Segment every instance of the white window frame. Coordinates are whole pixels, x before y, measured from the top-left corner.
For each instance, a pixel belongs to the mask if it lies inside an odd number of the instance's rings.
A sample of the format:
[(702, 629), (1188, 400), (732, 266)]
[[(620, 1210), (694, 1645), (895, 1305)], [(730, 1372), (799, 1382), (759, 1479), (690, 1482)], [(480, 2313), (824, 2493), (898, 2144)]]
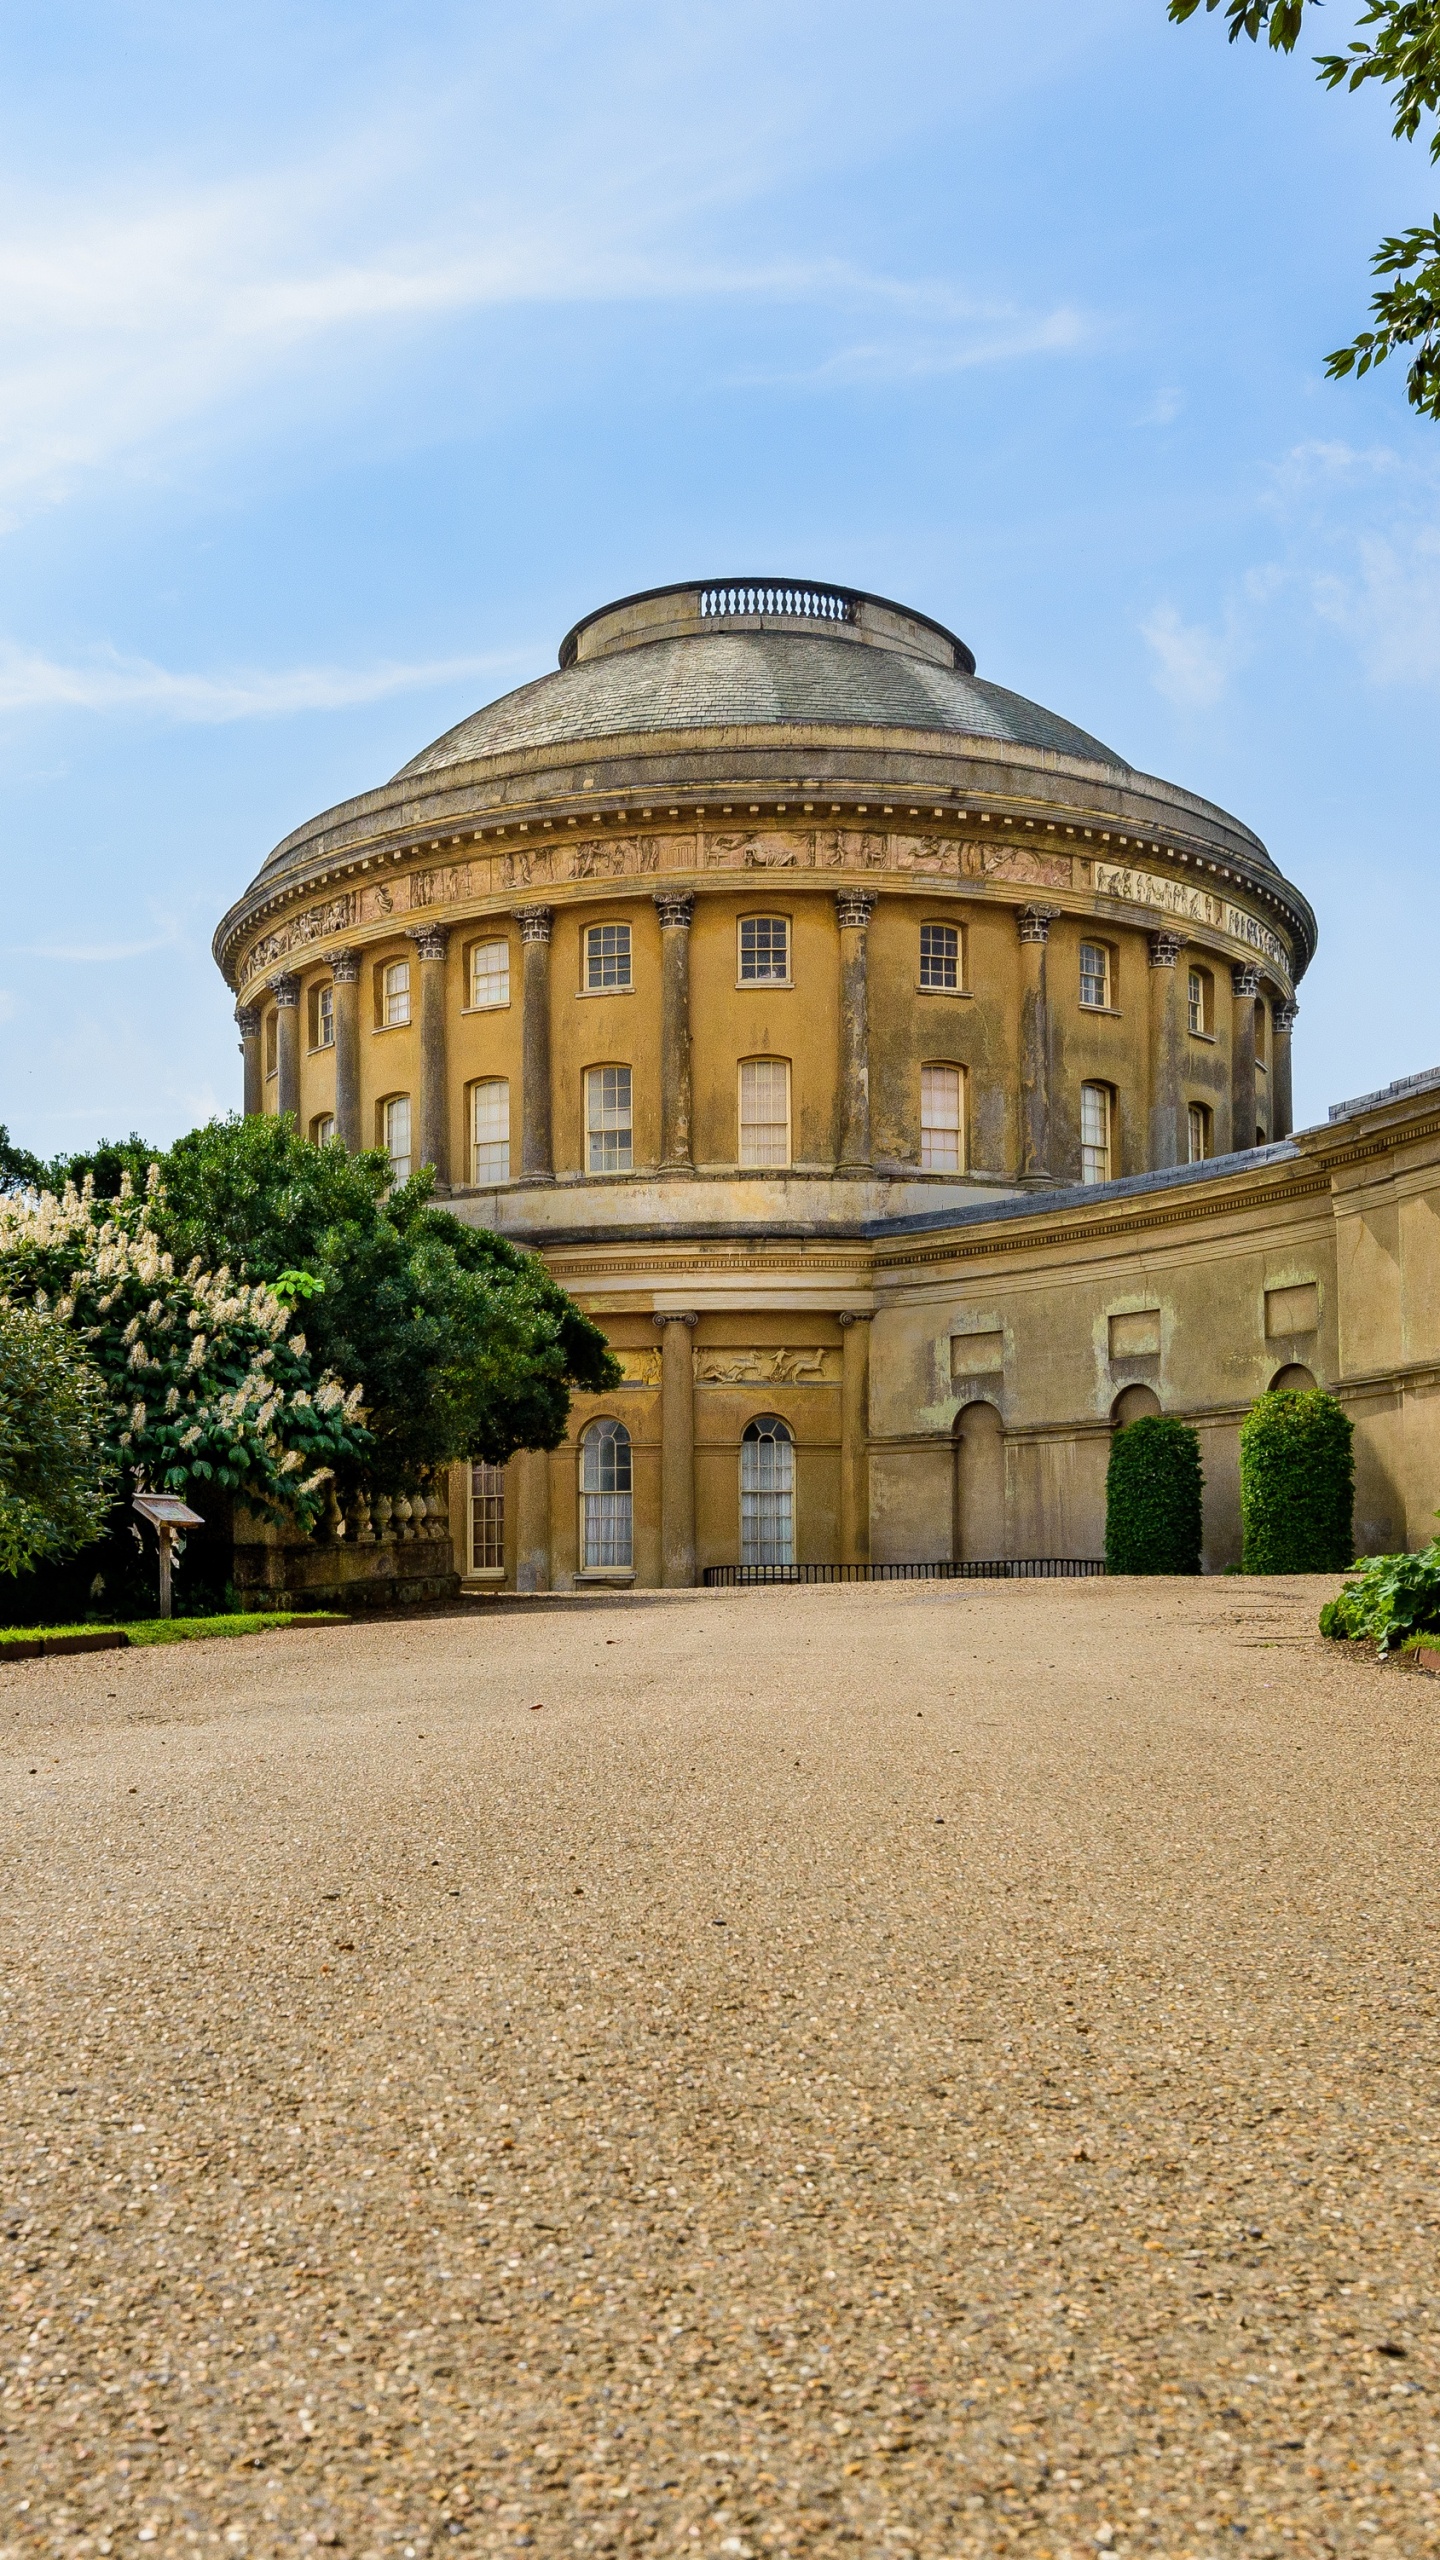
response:
[[(1113, 958), (1109, 945), (1083, 938), (1080, 945), (1080, 966), (1079, 971), (1080, 1003), (1084, 1010), (1113, 1011)], [(1102, 965), (1098, 973), (1086, 964), (1091, 955), (1098, 955)], [(1093, 986), (1098, 980), (1101, 990), (1099, 997), (1086, 993), (1087, 986)]]
[[(917, 983), (922, 991), (960, 993), (964, 986), (964, 945), (962, 928), (952, 923), (931, 919), (922, 921), (920, 928), (919, 973)], [(950, 938), (953, 949), (947, 952), (942, 944), (939, 951), (927, 951), (926, 940), (931, 935)], [(943, 969), (947, 961), (953, 972), (948, 976), (927, 975), (927, 968), (933, 970), (937, 964)]]
[[(793, 920), (789, 915), (766, 912), (740, 917), (737, 921), (737, 985), (741, 987), (787, 987), (793, 984)], [(777, 927), (783, 939), (784, 966), (781, 970), (774, 967), (773, 932)], [(766, 927), (771, 946), (762, 965), (757, 928)], [(755, 936), (749, 954), (746, 949), (747, 932)]]
[[(510, 946), (508, 938), (496, 938), (472, 945), (470, 953), (469, 989), (471, 1011), (502, 1009), (510, 1005)], [(481, 960), (494, 953), (500, 955), (499, 962), (481, 974)]]
[[(922, 1170), (960, 1173), (965, 1169), (966, 1143), (966, 1070), (952, 1061), (931, 1061), (922, 1063), (920, 1089), (920, 1164)], [(933, 1080), (949, 1079), (942, 1091), (947, 1100), (953, 1094), (955, 1121), (935, 1116), (934, 1106), (942, 1090)], [(953, 1149), (947, 1149), (939, 1142), (953, 1136)]]
[(411, 1019), (411, 985), (409, 960), (401, 958), (380, 964), (380, 1028), (385, 1029), (409, 1026)]
[[(786, 1058), (760, 1056), (740, 1060), (737, 1073), (737, 1163), (743, 1167), (760, 1170), (786, 1170), (793, 1162), (793, 1138), (792, 1063)], [(763, 1069), (779, 1069), (783, 1078), (784, 1122), (774, 1117), (758, 1118), (753, 1111), (747, 1121), (747, 1077), (753, 1097), (763, 1084), (756, 1071)], [(773, 1144), (758, 1152), (753, 1135), (747, 1142), (747, 1132), (772, 1131), (783, 1129), (783, 1153), (775, 1153)]]
[[(588, 925), (584, 933), (584, 971), (583, 992), (592, 995), (633, 991), (633, 931), (629, 921), (612, 919)], [(606, 936), (614, 939), (607, 945)]]
[[(1112, 1179), (1114, 1098), (1109, 1085), (1087, 1081), (1081, 1085), (1080, 1106), (1081, 1149), (1081, 1183), (1087, 1185), (1103, 1183)], [(1087, 1104), (1098, 1104), (1098, 1124), (1104, 1139), (1087, 1135)], [(1092, 1113), (1090, 1124), (1092, 1130), (1097, 1124)]]
[(318, 1145), (324, 1145), (333, 1141), (336, 1135), (336, 1115), (331, 1113), (316, 1115), (312, 1130), (312, 1142)]
[(740, 1456), (740, 1562), (743, 1567), (787, 1568), (795, 1565), (795, 1448), (793, 1431), (783, 1418), (771, 1413), (753, 1417), (742, 1433)]
[[(1188, 1162), (1195, 1163), (1209, 1160), (1212, 1153), (1212, 1117), (1208, 1106), (1197, 1102), (1188, 1104), (1187, 1123)], [(1197, 1147), (1197, 1133), (1200, 1141)]]
[(1209, 1037), (1213, 1029), (1213, 977), (1199, 966), (1190, 966), (1188, 970), (1187, 1001), (1188, 1028), (1192, 1037)]
[[(470, 1104), (471, 1180), (475, 1188), (492, 1188), (511, 1179), (510, 1084), (506, 1077), (481, 1078), (472, 1085)], [(486, 1097), (492, 1116), (483, 1137), (481, 1130), (481, 1098)], [(503, 1113), (494, 1109), (493, 1096), (503, 1096)], [(490, 1158), (482, 1167), (482, 1156)], [(503, 1135), (499, 1132), (503, 1118)]]
[[(608, 1062), (585, 1070), (586, 1169), (589, 1175), (627, 1174), (633, 1170), (633, 1069), (622, 1062)], [(605, 1078), (616, 1078), (616, 1084), (607, 1090)], [(623, 1092), (617, 1081), (624, 1078)]]
[(333, 1048), (335, 1041), (334, 1012), (334, 982), (328, 981), (318, 986), (315, 992), (315, 1049), (322, 1050)]
[(592, 1421), (581, 1434), (579, 1476), (581, 1574), (633, 1573), (633, 1445), (629, 1431), (618, 1419), (606, 1416)]
[[(410, 1097), (407, 1093), (385, 1097), (380, 1106), (381, 1117), (382, 1143), (390, 1162), (392, 1179), (398, 1181), (409, 1178), (413, 1162), (413, 1116)], [(405, 1143), (403, 1151), (398, 1151), (393, 1143), (398, 1124), (396, 1116), (402, 1109), (404, 1114), (404, 1131)]]
[(469, 1570), (472, 1577), (503, 1578), (505, 1569), (505, 1470), (501, 1467), (475, 1461), (469, 1469)]

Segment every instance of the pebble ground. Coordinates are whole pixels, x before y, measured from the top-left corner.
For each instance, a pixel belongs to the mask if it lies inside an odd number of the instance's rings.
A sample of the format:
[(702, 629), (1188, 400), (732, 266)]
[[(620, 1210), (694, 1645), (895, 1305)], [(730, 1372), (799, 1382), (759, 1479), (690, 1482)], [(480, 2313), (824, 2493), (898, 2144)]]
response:
[(1405, 2554), (1440, 2550), (1436, 2133), (1440, 1687), (1317, 1640), (1320, 1583), (1217, 1582), (797, 1590), (549, 1605), (0, 1668), (0, 2554), (601, 2554), (798, 2555)]

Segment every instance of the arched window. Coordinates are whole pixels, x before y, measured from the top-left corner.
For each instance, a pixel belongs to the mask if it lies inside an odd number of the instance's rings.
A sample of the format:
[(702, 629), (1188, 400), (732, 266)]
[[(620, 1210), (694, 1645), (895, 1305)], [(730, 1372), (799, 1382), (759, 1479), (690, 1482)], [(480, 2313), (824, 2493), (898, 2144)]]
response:
[(741, 1509), (741, 1563), (745, 1566), (784, 1566), (794, 1564), (794, 1444), (789, 1426), (778, 1416), (764, 1415), (751, 1420), (742, 1435), (740, 1477)]
[(629, 1431), (617, 1420), (606, 1418), (592, 1423), (584, 1432), (581, 1445), (582, 1564), (584, 1569), (629, 1568), (633, 1563), (633, 1493), (632, 1446)]
[(1303, 1364), (1296, 1363), (1283, 1366), (1270, 1382), (1269, 1393), (1314, 1391), (1317, 1383), (1312, 1371)]
[(1003, 1419), (995, 1405), (981, 1399), (964, 1406), (954, 1425), (955, 1453), (953, 1555), (956, 1562), (998, 1561), (1007, 1555)]
[(1124, 1388), (1116, 1397), (1111, 1408), (1111, 1420), (1114, 1427), (1120, 1429), (1137, 1420), (1159, 1415), (1162, 1409), (1159, 1398), (1151, 1387), (1142, 1383), (1134, 1383)]

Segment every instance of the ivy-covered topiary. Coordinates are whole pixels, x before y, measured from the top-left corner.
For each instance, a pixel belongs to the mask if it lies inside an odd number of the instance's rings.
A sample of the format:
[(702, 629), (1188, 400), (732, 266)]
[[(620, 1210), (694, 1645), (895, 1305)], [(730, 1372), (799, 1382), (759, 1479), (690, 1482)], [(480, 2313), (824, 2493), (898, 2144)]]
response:
[(1345, 1571), (1354, 1561), (1353, 1528), (1354, 1469), (1352, 1423), (1336, 1400), (1321, 1390), (1271, 1392), (1257, 1401), (1240, 1429), (1240, 1454), (1243, 1566), (1247, 1573), (1276, 1574)]
[(1198, 1435), (1192, 1427), (1170, 1416), (1144, 1416), (1117, 1431), (1112, 1441), (1107, 1478), (1106, 1565), (1110, 1574), (1198, 1574), (1201, 1568), (1203, 1482)]

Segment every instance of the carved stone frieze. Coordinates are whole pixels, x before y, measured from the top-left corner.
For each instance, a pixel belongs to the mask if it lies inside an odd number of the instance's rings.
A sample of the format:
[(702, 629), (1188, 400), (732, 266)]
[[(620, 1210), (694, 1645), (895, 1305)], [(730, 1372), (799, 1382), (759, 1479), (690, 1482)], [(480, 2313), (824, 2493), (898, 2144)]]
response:
[(841, 1352), (827, 1348), (763, 1348), (747, 1349), (713, 1348), (697, 1352), (694, 1372), (699, 1383), (723, 1385), (758, 1384), (771, 1385), (831, 1384), (841, 1375)]

